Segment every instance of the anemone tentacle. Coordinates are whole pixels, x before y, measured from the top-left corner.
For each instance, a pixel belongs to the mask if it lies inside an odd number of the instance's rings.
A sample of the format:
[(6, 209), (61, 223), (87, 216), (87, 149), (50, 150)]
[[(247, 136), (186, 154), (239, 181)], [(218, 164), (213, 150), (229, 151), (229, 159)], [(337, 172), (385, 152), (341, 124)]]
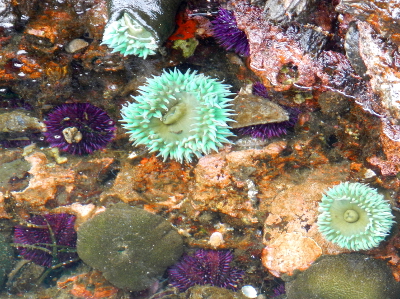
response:
[(135, 102), (124, 105), (121, 111), (123, 126), (127, 131), (134, 146), (145, 145), (152, 152), (158, 152), (165, 160), (169, 157), (182, 163), (184, 160), (190, 162), (193, 156), (200, 157), (204, 154), (208, 154), (212, 151), (216, 151), (226, 143), (231, 142), (227, 139), (233, 135), (227, 122), (231, 121), (230, 117), (234, 111), (230, 108), (232, 99), (228, 98), (231, 94), (228, 85), (189, 69), (185, 74), (176, 69), (171, 71), (164, 71), (162, 75), (148, 79), (147, 84), (139, 89), (140, 96), (133, 97)]
[(158, 48), (156, 40), (152, 34), (142, 26), (127, 13), (125, 13), (122, 17), (106, 26), (103, 36), (103, 43), (113, 49), (112, 53), (119, 52), (125, 56), (130, 55), (136, 55), (145, 59), (146, 59), (148, 55), (155, 55)]
[(389, 203), (384, 200), (383, 195), (379, 194), (376, 189), (360, 183), (352, 183), (346, 182), (330, 188), (323, 196), (319, 206), (318, 226), (320, 231), (326, 239), (344, 248), (355, 250), (367, 250), (378, 246), (381, 241), (387, 236), (394, 222)]

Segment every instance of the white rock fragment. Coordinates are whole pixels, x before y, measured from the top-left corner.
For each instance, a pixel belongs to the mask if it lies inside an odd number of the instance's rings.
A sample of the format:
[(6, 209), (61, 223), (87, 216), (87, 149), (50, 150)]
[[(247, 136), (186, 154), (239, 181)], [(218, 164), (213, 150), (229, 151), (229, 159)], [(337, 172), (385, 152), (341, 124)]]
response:
[(213, 233), (212, 233), (209, 239), (208, 243), (214, 248), (216, 248), (220, 246), (224, 243), (223, 234), (217, 231)]
[(256, 289), (253, 286), (249, 285), (245, 285), (247, 286), (243, 286), (241, 290), (242, 294), (247, 298), (257, 298), (258, 293)]

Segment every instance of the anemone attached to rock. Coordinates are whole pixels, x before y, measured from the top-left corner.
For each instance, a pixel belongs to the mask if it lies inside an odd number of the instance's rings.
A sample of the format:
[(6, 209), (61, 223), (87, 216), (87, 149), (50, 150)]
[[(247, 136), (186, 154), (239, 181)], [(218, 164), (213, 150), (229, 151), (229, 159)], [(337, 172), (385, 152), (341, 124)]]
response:
[(237, 289), (239, 283), (241, 282), (244, 271), (230, 266), (233, 259), (233, 255), (231, 251), (223, 250), (225, 251), (207, 250), (199, 249), (192, 255), (186, 255), (176, 264), (168, 270), (170, 281), (171, 284), (176, 287), (182, 292), (195, 285), (204, 285), (209, 284), (213, 286), (221, 287), (233, 290)]
[(109, 17), (109, 21), (103, 34), (103, 43), (113, 49), (113, 52), (119, 52), (124, 55), (135, 55), (145, 58), (149, 55), (154, 55), (159, 47), (172, 33), (175, 27), (175, 16), (180, 4), (183, 0), (159, 0), (155, 1), (143, 0), (107, 0)]
[(114, 121), (108, 115), (105, 111), (89, 103), (67, 103), (57, 107), (49, 114), (44, 122), (47, 130), (44, 134), (48, 143), (53, 147), (57, 147), (61, 150), (69, 153), (78, 155), (89, 154), (96, 150), (102, 149), (114, 138), (116, 129)]
[(381, 241), (387, 236), (392, 226), (394, 217), (391, 212), (391, 207), (384, 199), (383, 195), (379, 194), (376, 189), (360, 183), (352, 183), (346, 182), (330, 188), (323, 196), (319, 206), (318, 226), (320, 231), (326, 239), (344, 248), (352, 250), (367, 250), (378, 246)]
[(156, 41), (152, 34), (131, 17), (128, 13), (124, 13), (123, 17), (107, 25), (104, 32), (102, 44), (105, 44), (114, 50), (111, 52), (119, 52), (125, 56), (130, 55), (136, 55), (145, 59), (146, 59), (148, 55), (155, 55), (158, 48)]
[(250, 52), (249, 42), (248, 42), (246, 34), (241, 30), (237, 27), (236, 19), (233, 12), (225, 9), (224, 8), (220, 8), (217, 16), (212, 22), (214, 34), (214, 37), (221, 46), (228, 51), (232, 50), (238, 54), (244, 56), (249, 56)]
[(169, 222), (160, 216), (126, 204), (119, 203), (96, 215), (81, 225), (78, 230), (77, 251), (79, 256), (86, 264), (100, 271), (107, 280), (119, 288), (134, 291), (141, 291), (149, 288), (153, 288), (158, 278), (162, 276), (166, 269), (177, 261), (183, 252), (183, 239)]
[(170, 71), (164, 71), (162, 75), (148, 79), (146, 85), (140, 88), (140, 96), (133, 97), (135, 102), (126, 104), (121, 111), (123, 126), (130, 135), (130, 140), (134, 141), (134, 145), (146, 145), (151, 152), (159, 151), (159, 155), (165, 160), (169, 157), (182, 163), (184, 160), (190, 162), (193, 156), (199, 157), (203, 154), (208, 154), (213, 150), (217, 151), (225, 143), (230, 143), (228, 137), (233, 136), (227, 123), (231, 120), (230, 97), (229, 86), (195, 71), (187, 70), (184, 74), (176, 69)]

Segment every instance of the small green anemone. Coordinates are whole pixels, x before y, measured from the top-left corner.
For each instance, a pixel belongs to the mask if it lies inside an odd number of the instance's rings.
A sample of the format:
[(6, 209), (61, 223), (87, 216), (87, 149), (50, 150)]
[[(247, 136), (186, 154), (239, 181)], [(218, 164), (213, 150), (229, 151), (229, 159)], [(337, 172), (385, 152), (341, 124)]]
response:
[(319, 206), (318, 226), (320, 231), (326, 239), (344, 248), (352, 250), (367, 250), (378, 246), (381, 241), (387, 236), (393, 223), (394, 223), (390, 205), (384, 200), (383, 195), (379, 194), (376, 189), (360, 183), (352, 183), (346, 182), (330, 188), (323, 196)]
[(149, 55), (155, 55), (158, 48), (156, 40), (152, 34), (142, 26), (127, 13), (125, 12), (119, 20), (114, 21), (107, 25), (104, 31), (102, 44), (105, 44), (114, 50), (111, 52), (119, 52), (125, 56), (128, 55), (136, 55), (145, 59)]
[(162, 75), (148, 79), (146, 85), (140, 88), (140, 96), (133, 97), (135, 102), (126, 104), (121, 110), (123, 126), (130, 135), (130, 140), (134, 141), (134, 145), (146, 145), (151, 152), (159, 151), (159, 156), (163, 157), (164, 161), (169, 157), (182, 163), (184, 159), (190, 163), (193, 155), (197, 157), (222, 147), (222, 143), (231, 143), (227, 138), (233, 136), (226, 122), (233, 121), (229, 118), (232, 114), (230, 108), (232, 99), (227, 97), (232, 94), (229, 91), (229, 86), (214, 79), (190, 70), (183, 74), (179, 70), (175, 69), (171, 71), (164, 71)]

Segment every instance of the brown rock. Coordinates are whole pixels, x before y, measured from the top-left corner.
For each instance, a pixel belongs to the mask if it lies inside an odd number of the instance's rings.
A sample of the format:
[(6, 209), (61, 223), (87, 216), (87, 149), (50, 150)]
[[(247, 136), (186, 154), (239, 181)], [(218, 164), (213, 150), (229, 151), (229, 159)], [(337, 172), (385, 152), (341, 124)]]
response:
[(154, 156), (148, 159), (144, 158), (139, 164), (135, 165), (128, 161), (124, 163), (121, 170), (118, 174), (111, 189), (101, 194), (100, 200), (103, 201), (117, 199), (127, 203), (137, 201), (147, 204), (151, 208), (160, 207), (172, 197), (179, 198), (183, 198), (188, 189), (187, 182), (189, 173), (189, 168), (183, 167), (180, 163), (173, 161), (164, 163), (159, 159)]
[(253, 186), (253, 176), (260, 159), (272, 159), (280, 154), (286, 148), (286, 143), (282, 141), (278, 142), (272, 143), (261, 149), (254, 149), (209, 155), (201, 158), (195, 168), (195, 184), (193, 189), (190, 193), (191, 204), (197, 212), (208, 210), (219, 212), (241, 220), (244, 224), (253, 224), (259, 222), (255, 216), (257, 209), (255, 209), (257, 188)]
[[(17, 214), (21, 209), (29, 212), (46, 211), (50, 208), (68, 204), (79, 200), (83, 203), (88, 200), (100, 194), (104, 187), (101, 182), (109, 168), (114, 160), (106, 157), (97, 159), (87, 159), (80, 157), (78, 159), (70, 158), (66, 164), (59, 165), (48, 158), (44, 152), (36, 151), (25, 157), (25, 160), (30, 163), (29, 176), (29, 180), (26, 188), (21, 191), (15, 192), (11, 192), (12, 197), (15, 202), (12, 208), (17, 208)], [(0, 192), (0, 202), (4, 202), (4, 194)], [(0, 212), (5, 215), (4, 207), (1, 207)]]
[(319, 232), (317, 227), (318, 205), (324, 191), (333, 185), (345, 181), (350, 172), (349, 164), (345, 163), (335, 165), (329, 164), (317, 166), (312, 170), (306, 170), (301, 173), (286, 173), (276, 179), (263, 181), (260, 185), (260, 209), (266, 212), (268, 216), (264, 224), (264, 244), (267, 246), (263, 253), (263, 263), (272, 274), (279, 277), (284, 273), (291, 274), (297, 269), (304, 269), (321, 254), (333, 254), (347, 251), (325, 240)]
[(238, 94), (234, 99), (233, 103), (235, 108), (235, 115), (231, 118), (236, 121), (231, 123), (230, 124), (232, 128), (238, 128), (261, 124), (280, 122), (289, 120), (289, 116), (287, 112), (280, 106), (262, 97), (257, 96), (252, 94), (252, 84), (243, 88), (242, 88)]
[(262, 257), (262, 263), (272, 274), (278, 277), (283, 273), (290, 275), (292, 275), (295, 270), (306, 270), (322, 253), (321, 247), (312, 239), (301, 234), (292, 232), (293, 233), (285, 233), (281, 235), (272, 242), (263, 250)]

